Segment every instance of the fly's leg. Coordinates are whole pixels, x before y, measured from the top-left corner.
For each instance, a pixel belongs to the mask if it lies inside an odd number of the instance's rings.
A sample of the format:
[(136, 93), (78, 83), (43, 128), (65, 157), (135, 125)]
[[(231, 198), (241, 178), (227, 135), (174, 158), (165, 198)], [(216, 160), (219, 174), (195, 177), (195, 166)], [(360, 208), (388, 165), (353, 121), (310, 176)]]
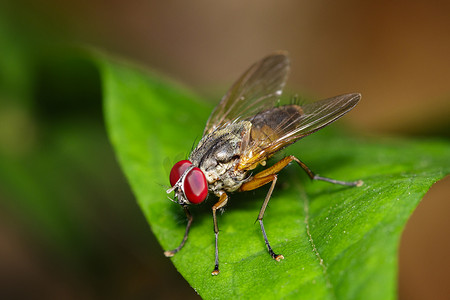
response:
[[(285, 257), (280, 254), (276, 254), (272, 249), (269, 242), (264, 228), (263, 221), (264, 214), (269, 201), (277, 180), (277, 174), (267, 174), (269, 175), (261, 174), (272, 168), (266, 170), (257, 174), (249, 181), (245, 183), (240, 187), (240, 191), (248, 191), (253, 190), (262, 186), (272, 181), (271, 187), (270, 187), (262, 206), (257, 220), (259, 221), (264, 240), (267, 247), (268, 251), (272, 258), (279, 261)], [(274, 171), (278, 172), (279, 170)]]
[(212, 208), (214, 226), (215, 238), (215, 267), (212, 273), (210, 274), (214, 275), (218, 275), (220, 271), (219, 270), (219, 264), (218, 243), (218, 239), (219, 229), (217, 223), (216, 211), (221, 208), (225, 206), (228, 200), (228, 197), (226, 193), (222, 191), (221, 193), (220, 191), (220, 196), (219, 200)]
[(285, 165), (289, 164), (292, 160), (296, 161), (304, 170), (312, 180), (320, 180), (335, 184), (343, 185), (348, 186), (358, 186), (358, 187), (363, 185), (363, 180), (351, 181), (350, 182), (346, 181), (337, 180), (325, 177), (322, 177), (317, 174), (316, 174), (309, 169), (305, 164), (294, 156), (291, 155), (286, 157), (279, 162), (286, 160), (286, 164)]
[(307, 167), (304, 163), (294, 156), (290, 155), (282, 159), (271, 167), (255, 175), (254, 178), (261, 177), (271, 174), (276, 174), (285, 167), (292, 161), (296, 161), (299, 165), (307, 174), (311, 180), (318, 180), (325, 181), (330, 183), (348, 186), (358, 186), (358, 187), (363, 185), (363, 180), (351, 181), (342, 181), (320, 176), (316, 174)]
[(188, 237), (188, 235), (193, 219), (193, 218), (186, 205), (184, 205), (183, 208), (184, 210), (188, 221), (183, 239), (179, 246), (175, 249), (169, 251), (165, 251), (164, 254), (166, 257), (170, 257), (174, 256), (177, 252), (181, 250), (185, 243)]
[(289, 164), (292, 160), (284, 158), (272, 166), (258, 173), (251, 178), (251, 180), (241, 185), (240, 191), (248, 191), (256, 189), (270, 182), (272, 182), (271, 186), (267, 194), (260, 211), (258, 218), (263, 236), (270, 255), (276, 260), (279, 261), (285, 258), (281, 255), (275, 254), (271, 247), (266, 234), (263, 223), (263, 217), (269, 201), (277, 180), (277, 176), (276, 174)]
[(294, 160), (303, 168), (312, 180), (320, 180), (336, 184), (351, 186), (360, 186), (364, 183), (361, 180), (352, 182), (341, 181), (319, 176), (315, 174), (301, 161), (294, 156), (291, 155), (284, 158), (272, 166), (258, 173), (251, 178), (251, 180), (241, 185), (240, 191), (249, 191), (260, 187), (272, 181), (272, 183), (261, 208), (258, 218), (264, 239), (270, 255), (276, 260), (279, 261), (284, 258), (282, 255), (278, 255), (274, 253), (270, 245), (264, 228), (263, 221), (264, 214), (274, 188), (277, 180), (277, 173), (281, 171), (285, 167)]

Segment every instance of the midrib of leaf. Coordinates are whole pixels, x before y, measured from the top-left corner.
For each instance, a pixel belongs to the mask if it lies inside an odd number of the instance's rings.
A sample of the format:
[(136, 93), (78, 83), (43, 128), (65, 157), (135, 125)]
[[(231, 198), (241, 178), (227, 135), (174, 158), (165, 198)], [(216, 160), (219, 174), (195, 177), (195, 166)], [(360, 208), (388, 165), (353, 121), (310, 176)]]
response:
[(314, 240), (311, 233), (309, 221), (309, 199), (304, 189), (299, 188), (300, 194), (302, 195), (304, 207), (304, 213), (305, 215), (304, 220), (306, 233), (311, 246), (314, 253), (319, 266), (322, 270), (327, 289), (330, 291), (330, 295), (332, 299), (336, 299), (336, 296), (333, 285), (331, 283), (327, 270), (327, 266), (318, 249), (314, 242)]

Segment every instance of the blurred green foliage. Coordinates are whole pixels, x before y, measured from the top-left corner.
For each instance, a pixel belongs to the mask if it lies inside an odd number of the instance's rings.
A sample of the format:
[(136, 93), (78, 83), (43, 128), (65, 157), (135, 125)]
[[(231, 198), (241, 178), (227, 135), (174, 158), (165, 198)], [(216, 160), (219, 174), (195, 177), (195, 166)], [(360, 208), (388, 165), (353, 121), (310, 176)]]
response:
[[(0, 260), (0, 297), (28, 298), (37, 294), (57, 299), (63, 295), (75, 298), (120, 297), (176, 297), (187, 291), (194, 296), (189, 287), (162, 256), (160, 246), (155, 242), (119, 168), (105, 131), (102, 113), (102, 91), (98, 69), (86, 52), (47, 37), (43, 38), (38, 31), (23, 27), (10, 10), (6, 9), (0, 12), (0, 120), (0, 231), (2, 235), (0, 250), (3, 254)], [(175, 291), (167, 282), (180, 285)]]

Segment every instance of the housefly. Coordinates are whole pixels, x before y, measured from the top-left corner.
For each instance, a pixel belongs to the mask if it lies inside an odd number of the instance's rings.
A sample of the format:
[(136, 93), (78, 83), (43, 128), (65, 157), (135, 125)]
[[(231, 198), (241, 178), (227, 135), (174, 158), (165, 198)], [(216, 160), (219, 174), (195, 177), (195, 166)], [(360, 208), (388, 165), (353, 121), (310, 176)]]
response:
[(263, 217), (277, 180), (277, 173), (293, 161), (303, 168), (312, 180), (320, 180), (347, 186), (361, 186), (363, 181), (348, 182), (322, 177), (314, 173), (301, 161), (293, 155), (287, 156), (259, 173), (253, 174), (249, 172), (260, 165), (266, 166), (266, 161), (273, 155), (289, 145), (306, 136), (317, 131), (335, 121), (351, 110), (360, 100), (360, 93), (347, 94), (304, 105), (293, 104), (280, 106), (276, 105), (281, 95), (291, 66), (286, 52), (276, 52), (255, 63), (236, 81), (211, 114), (207, 122), (202, 138), (190, 155), (188, 160), (181, 160), (174, 165), (170, 173), (171, 188), (166, 193), (174, 192), (176, 202), (182, 206), (187, 217), (187, 224), (183, 240), (176, 249), (164, 252), (167, 257), (171, 257), (183, 247), (187, 239), (193, 218), (188, 208), (190, 204), (198, 204), (204, 201), (210, 193), (218, 197), (218, 201), (212, 206), (212, 210), (215, 238), (215, 265), (212, 275), (219, 274), (218, 236), (219, 232), (216, 212), (227, 204), (229, 192), (250, 191), (270, 183), (270, 187), (258, 215), (258, 219), (265, 243), (272, 258), (278, 261), (284, 258), (281, 254), (277, 254), (272, 250), (263, 225)]

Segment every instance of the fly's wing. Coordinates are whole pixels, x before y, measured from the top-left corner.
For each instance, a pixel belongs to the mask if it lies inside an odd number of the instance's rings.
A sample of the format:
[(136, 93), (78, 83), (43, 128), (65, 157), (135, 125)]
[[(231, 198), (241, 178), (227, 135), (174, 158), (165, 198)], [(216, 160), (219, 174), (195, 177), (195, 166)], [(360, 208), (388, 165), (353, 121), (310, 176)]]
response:
[(204, 135), (210, 133), (222, 125), (237, 119), (245, 119), (257, 113), (269, 108), (273, 107), (281, 95), (289, 72), (289, 59), (286, 52), (277, 52), (264, 58), (253, 65), (236, 81), (211, 114), (208, 120), (204, 131)]
[(289, 105), (277, 107), (264, 111), (249, 119), (252, 124), (250, 138), (241, 157), (238, 168), (242, 170), (247, 170), (256, 167), (258, 163), (263, 161), (285, 147), (299, 139), (308, 135), (322, 128), (335, 121), (351, 110), (359, 101), (361, 97), (360, 94), (346, 94), (302, 106), (294, 105)]

